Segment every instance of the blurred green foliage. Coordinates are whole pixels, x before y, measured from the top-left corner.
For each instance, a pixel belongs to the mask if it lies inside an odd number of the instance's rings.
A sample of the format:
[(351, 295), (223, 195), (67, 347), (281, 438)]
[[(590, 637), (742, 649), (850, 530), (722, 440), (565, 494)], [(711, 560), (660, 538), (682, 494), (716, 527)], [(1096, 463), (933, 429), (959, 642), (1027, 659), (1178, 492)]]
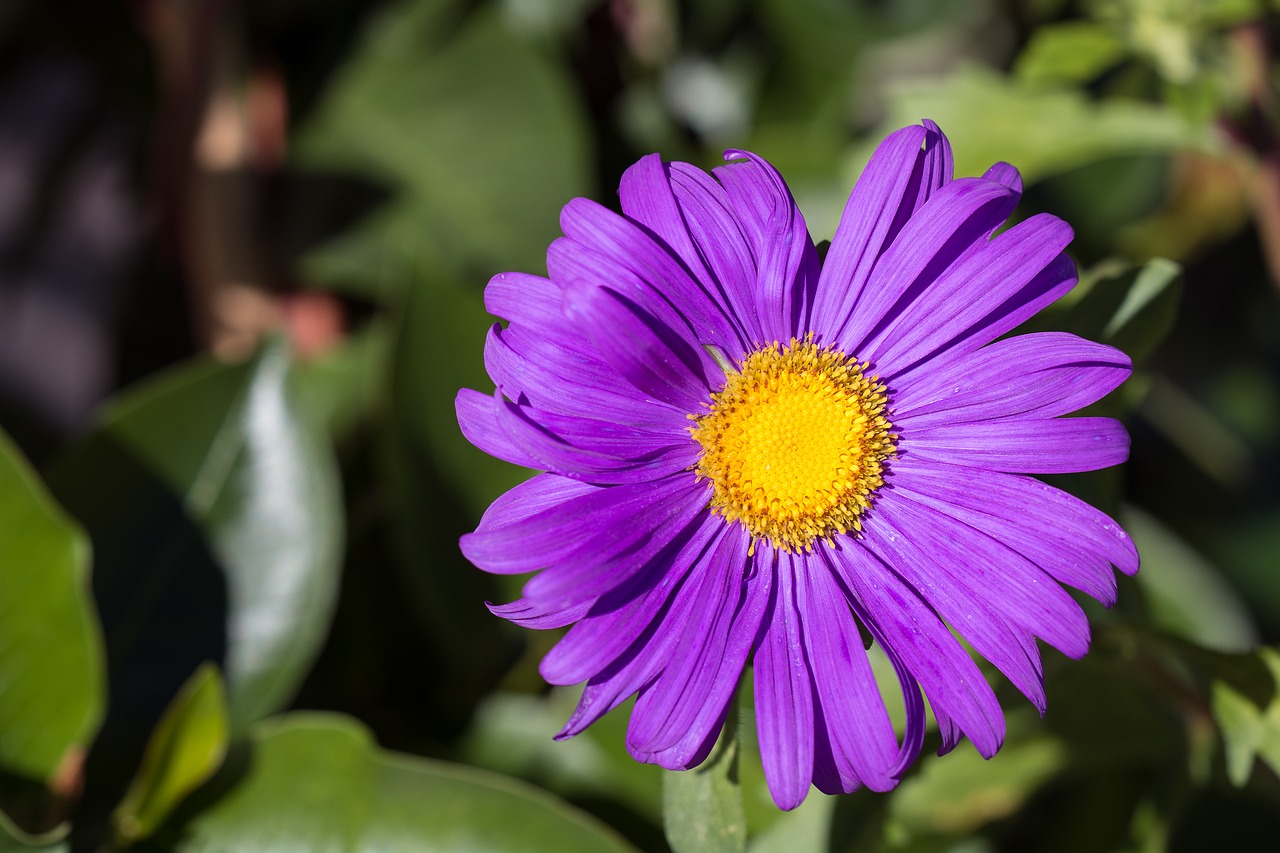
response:
[[(0, 850), (642, 850), (1121, 851), (1270, 850), (1280, 819), (1280, 226), (1265, 211), (1280, 204), (1279, 20), (1272, 0), (706, 0), (344, 0), (111, 4), (74, 0), (68, 8), (18, 1), (0, 10), (0, 143), (23, 190), (0, 204), (0, 288), (84, 303), (115, 374), (101, 389), (98, 413), (69, 426), (38, 407), (67, 381), (42, 372), (86, 327), (20, 328), (30, 380), (0, 366), (0, 496)], [(575, 704), (575, 690), (545, 688), (536, 664), (557, 637), (513, 630), (482, 606), (516, 597), (521, 579), (487, 577), (466, 564), (455, 545), (492, 499), (526, 475), (473, 449), (458, 434), (452, 404), (458, 387), (485, 388), (483, 284), (502, 270), (540, 272), (564, 202), (582, 194), (612, 206), (621, 171), (650, 150), (709, 167), (727, 146), (756, 150), (782, 169), (817, 241), (830, 237), (851, 184), (884, 133), (928, 116), (949, 134), (962, 176), (1008, 160), (1028, 184), (1018, 217), (1048, 210), (1072, 222), (1082, 285), (1026, 327), (1064, 329), (1118, 345), (1135, 359), (1135, 377), (1098, 407), (1130, 425), (1133, 460), (1123, 470), (1053, 480), (1120, 516), (1145, 560), (1111, 612), (1090, 604), (1094, 649), (1083, 663), (1046, 651), (1049, 713), (1041, 720), (993, 670), (1010, 728), (1002, 753), (985, 763), (967, 743), (945, 758), (923, 757), (892, 794), (812, 795), (787, 815), (772, 806), (759, 763), (748, 678), (736, 730), (703, 769), (671, 778), (625, 754), (626, 706), (569, 743), (549, 740)], [(78, 214), (96, 221), (109, 264), (41, 264), (98, 243), (64, 237)], [(251, 310), (252, 346), (227, 354), (217, 330)], [(93, 206), (103, 185), (131, 201), (123, 221)], [(93, 268), (105, 293), (68, 290), (62, 278)], [(97, 185), (81, 178), (106, 158), (112, 169)]]

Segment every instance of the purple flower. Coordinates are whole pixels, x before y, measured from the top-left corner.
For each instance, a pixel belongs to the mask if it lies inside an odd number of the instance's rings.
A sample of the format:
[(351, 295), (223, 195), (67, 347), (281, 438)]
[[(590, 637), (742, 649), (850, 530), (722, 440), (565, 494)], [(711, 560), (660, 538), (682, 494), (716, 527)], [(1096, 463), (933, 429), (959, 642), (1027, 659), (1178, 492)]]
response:
[[(635, 694), (626, 745), (636, 759), (680, 770), (701, 763), (715, 741), (744, 668), (752, 664), (759, 742), (768, 785), (779, 807), (795, 808), (813, 784), (827, 793), (891, 789), (922, 747), (927, 696), (947, 751), (966, 735), (984, 757), (997, 752), (1005, 734), (1002, 707), (957, 634), (1044, 712), (1045, 698), (1037, 638), (1075, 659), (1087, 653), (1090, 626), (1065, 584), (1110, 605), (1117, 591), (1112, 566), (1133, 574), (1139, 558), (1126, 533), (1110, 517), (1027, 474), (1075, 472), (1116, 465), (1128, 457), (1127, 432), (1112, 418), (1061, 417), (1103, 397), (1129, 376), (1130, 360), (1112, 348), (1060, 332), (1002, 336), (1075, 285), (1070, 226), (1050, 215), (1036, 215), (993, 237), (1021, 196), (1020, 176), (1003, 162), (979, 178), (953, 179), (950, 144), (932, 121), (885, 138), (852, 193), (823, 263), (785, 183), (770, 163), (736, 150), (712, 173), (649, 155), (627, 170), (620, 187), (622, 216), (586, 199), (571, 200), (560, 217), (564, 235), (547, 250), (548, 277), (506, 272), (489, 282), (485, 305), (509, 324), (491, 328), (484, 355), (496, 394), (462, 390), (456, 402), (461, 429), (475, 446), (508, 462), (545, 471), (497, 499), (461, 545), (470, 561), (492, 573), (534, 573), (517, 602), (490, 609), (532, 629), (573, 626), (541, 663), (541, 674), (554, 685), (586, 684), (580, 703), (558, 738), (571, 737)], [(905, 731), (896, 735), (867, 659), (863, 633), (881, 646), (896, 670), (906, 704)]]

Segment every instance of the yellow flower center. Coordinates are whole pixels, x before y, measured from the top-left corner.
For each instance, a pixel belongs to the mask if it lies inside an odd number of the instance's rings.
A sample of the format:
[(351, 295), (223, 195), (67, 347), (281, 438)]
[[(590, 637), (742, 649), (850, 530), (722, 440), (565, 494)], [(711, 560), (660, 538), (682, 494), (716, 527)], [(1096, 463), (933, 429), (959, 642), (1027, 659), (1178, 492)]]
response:
[(869, 507), (872, 493), (883, 484), (882, 464), (894, 451), (891, 425), (884, 415), (887, 399), (884, 385), (863, 373), (866, 368), (839, 351), (792, 338), (788, 347), (776, 343), (750, 353), (737, 372), (728, 371), (726, 385), (712, 396), (709, 412), (694, 417), (693, 437), (704, 449), (695, 473), (713, 484), (712, 510), (729, 520), (741, 523), (756, 541), (765, 538), (784, 551), (809, 550), (815, 541), (861, 528), (860, 515)]

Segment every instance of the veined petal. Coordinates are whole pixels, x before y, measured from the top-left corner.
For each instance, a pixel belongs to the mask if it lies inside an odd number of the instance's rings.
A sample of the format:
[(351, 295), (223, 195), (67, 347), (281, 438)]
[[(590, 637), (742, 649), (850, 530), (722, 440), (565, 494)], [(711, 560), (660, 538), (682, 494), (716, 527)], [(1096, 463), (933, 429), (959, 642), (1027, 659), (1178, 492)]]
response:
[(755, 290), (756, 313), (765, 339), (753, 343), (784, 342), (795, 336), (803, 336), (813, 291), (817, 284), (819, 269), (817, 254), (803, 217), (781, 175), (763, 159), (747, 151), (726, 150), (726, 159), (745, 158), (745, 162), (732, 162), (713, 170), (726, 190), (740, 221), (746, 226), (747, 236), (752, 243), (757, 264)]
[(806, 654), (811, 664), (817, 698), (823, 709), (831, 744), (833, 761), (844, 791), (848, 792), (863, 784), (873, 790), (886, 791), (896, 786), (895, 769), (899, 750), (897, 738), (873, 674), (846, 596), (820, 557), (801, 554), (796, 560), (799, 566), (797, 589), (798, 607), (805, 616), (803, 623)]
[(951, 341), (982, 321), (1057, 261), (1072, 238), (1072, 229), (1056, 217), (1040, 214), (1020, 223), (990, 241), (984, 241), (949, 268), (940, 271), (932, 283), (908, 303), (896, 310), (892, 319), (865, 342), (858, 352), (884, 367), (887, 374), (893, 366), (914, 364), (934, 352), (944, 350)]
[(805, 656), (801, 624), (802, 615), (798, 607), (796, 588), (799, 582), (794, 554), (778, 553), (774, 568), (773, 600), (755, 655), (754, 679), (758, 738), (767, 782), (774, 801), (785, 811), (794, 808), (804, 800), (813, 777), (814, 731), (813, 686), (810, 665)]
[(1013, 419), (942, 425), (915, 430), (902, 438), (903, 456), (908, 452), (930, 459), (977, 468), (1015, 473), (1069, 473), (1094, 470), (1122, 463), (1128, 458), (1129, 446), (1128, 434), (1119, 422), (1111, 418), (1083, 417), (1043, 419)]
[(575, 283), (566, 288), (564, 310), (582, 333), (590, 339), (604, 360), (641, 392), (656, 400), (667, 403), (687, 413), (699, 412), (708, 398), (711, 381), (723, 382), (723, 373), (700, 347), (696, 348), (675, 331), (638, 305), (608, 288)]
[(1017, 195), (1003, 184), (978, 178), (966, 178), (953, 181), (940, 189), (908, 220), (895, 240), (880, 257), (870, 272), (864, 292), (854, 311), (847, 315), (821, 317), (824, 327), (816, 330), (830, 335), (829, 339), (846, 352), (863, 354), (865, 344), (878, 329), (891, 323), (903, 306), (910, 304), (956, 261), (987, 241), (994, 229), (1007, 218)]
[(847, 587), (851, 590), (868, 622), (884, 639), (885, 647), (894, 649), (924, 691), (940, 725), (946, 720), (954, 721), (985, 758), (994, 755), (1002, 744), (1005, 732), (1003, 713), (993, 692), (974, 663), (944, 625), (914, 590), (904, 584), (897, 573), (869, 551), (854, 544), (842, 550), (840, 559), (834, 561)]
[[(770, 595), (770, 578), (754, 570), (747, 554), (749, 540), (742, 529), (727, 527), (702, 564), (696, 609), (703, 616), (688, 622), (679, 646), (687, 652), (671, 662), (637, 700), (628, 734), (628, 745), (634, 754), (662, 754), (663, 760), (677, 766), (687, 765), (693, 754), (714, 732), (713, 728), (722, 720), (758, 632)], [(684, 751), (672, 749), (683, 743)]]
[(978, 421), (1014, 416), (1048, 418), (1070, 413), (1091, 404), (1119, 386), (1131, 373), (1131, 360), (1119, 350), (1061, 332), (1043, 332), (1007, 338), (960, 357), (940, 359), (895, 387), (894, 423), (906, 430), (942, 424)]

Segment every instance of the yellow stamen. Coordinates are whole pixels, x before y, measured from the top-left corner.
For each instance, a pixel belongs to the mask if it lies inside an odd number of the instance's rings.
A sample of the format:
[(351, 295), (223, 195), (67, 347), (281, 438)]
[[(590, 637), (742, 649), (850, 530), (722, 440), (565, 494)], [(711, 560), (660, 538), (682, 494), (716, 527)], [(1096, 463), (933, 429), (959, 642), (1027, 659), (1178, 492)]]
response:
[(869, 507), (872, 493), (882, 485), (883, 461), (895, 452), (890, 423), (885, 416), (887, 392), (876, 376), (864, 376), (865, 367), (839, 351), (792, 338), (788, 347), (776, 343), (751, 352), (736, 373), (728, 371), (725, 387), (713, 395), (709, 412), (694, 417), (693, 437), (704, 449), (696, 469), (697, 478), (710, 480), (714, 488), (711, 509), (727, 519), (741, 523), (756, 541), (765, 538), (784, 551), (810, 550), (816, 540), (861, 529), (860, 515)]

